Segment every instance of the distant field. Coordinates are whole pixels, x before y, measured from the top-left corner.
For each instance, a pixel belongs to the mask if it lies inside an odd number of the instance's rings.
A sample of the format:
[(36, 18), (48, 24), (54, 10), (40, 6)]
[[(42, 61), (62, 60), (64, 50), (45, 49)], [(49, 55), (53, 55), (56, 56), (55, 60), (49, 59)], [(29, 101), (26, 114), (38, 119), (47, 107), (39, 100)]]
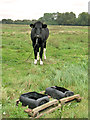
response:
[[(44, 65), (40, 67), (39, 63), (36, 65), (33, 64), (34, 57), (32, 45), (30, 37), (30, 33), (31, 29), (30, 29), (29, 25), (11, 25), (3, 24), (2, 27), (2, 117), (5, 118), (28, 118), (28, 117), (27, 113), (23, 112), (24, 110), (25, 109), (20, 107), (22, 106), (16, 107), (15, 102), (20, 96), (21, 94), (32, 91), (36, 91), (39, 92), (45, 90), (45, 88), (52, 86), (59, 86), (64, 87), (72, 91), (76, 94), (80, 94), (81, 98), (82, 96), (82, 100), (79, 104), (75, 101), (71, 102), (64, 106), (62, 112), (61, 109), (57, 110), (53, 113), (42, 116), (42, 118), (87, 118), (88, 116), (88, 27), (74, 26), (48, 26), (50, 33), (47, 43), (47, 50), (46, 52), (47, 56), (47, 60), (44, 61)], [(25, 61), (29, 56), (30, 54), (30, 58), (26, 61)]]

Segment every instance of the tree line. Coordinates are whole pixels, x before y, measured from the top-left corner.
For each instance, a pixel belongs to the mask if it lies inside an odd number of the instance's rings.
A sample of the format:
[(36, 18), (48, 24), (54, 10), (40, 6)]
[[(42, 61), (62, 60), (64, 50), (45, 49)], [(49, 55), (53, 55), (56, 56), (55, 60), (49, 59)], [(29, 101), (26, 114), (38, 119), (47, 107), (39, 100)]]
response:
[[(82, 26), (89, 26), (90, 24), (89, 19), (90, 21), (90, 14), (86, 13), (88, 12), (83, 12), (78, 15), (78, 17), (76, 17), (75, 13), (71, 12), (60, 13), (58, 12), (56, 13), (44, 13), (43, 17), (40, 17), (38, 20), (47, 24), (50, 25), (70, 25), (77, 26), (75, 25)], [(6, 19), (2, 19), (2, 24), (26, 24), (27, 25), (31, 23), (35, 23), (37, 20), (33, 19), (35, 20), (24, 20), (26, 19), (22, 20), (16, 20)]]

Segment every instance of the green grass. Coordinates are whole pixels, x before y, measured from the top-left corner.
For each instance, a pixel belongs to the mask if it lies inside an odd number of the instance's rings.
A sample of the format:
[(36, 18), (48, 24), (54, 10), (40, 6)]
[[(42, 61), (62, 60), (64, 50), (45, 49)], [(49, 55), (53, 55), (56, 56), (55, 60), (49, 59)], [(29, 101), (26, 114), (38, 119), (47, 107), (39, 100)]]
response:
[[(49, 26), (50, 34), (50, 35), (47, 41), (47, 60), (45, 61), (43, 66), (39, 66), (39, 61), (37, 65), (33, 65), (34, 58), (34, 54), (31, 52), (33, 51), (32, 44), (30, 37), (30, 32), (31, 30), (29, 26), (25, 25), (2, 25), (2, 114), (3, 118), (28, 118), (27, 112), (26, 114), (23, 107), (22, 109), (20, 104), (19, 107), (16, 107), (15, 102), (20, 96), (21, 94), (32, 91), (36, 91), (39, 92), (44, 90), (48, 87), (57, 85), (58, 86), (64, 87), (72, 91), (76, 94), (80, 94), (81, 98), (82, 96), (82, 102), (78, 103), (74, 101), (64, 106), (62, 110), (60, 109), (55, 111), (55, 112), (42, 116), (42, 118), (87, 118), (88, 116), (88, 28), (84, 26), (85, 27), (77, 26)], [(29, 61), (25, 61), (28, 57), (30, 55)]]

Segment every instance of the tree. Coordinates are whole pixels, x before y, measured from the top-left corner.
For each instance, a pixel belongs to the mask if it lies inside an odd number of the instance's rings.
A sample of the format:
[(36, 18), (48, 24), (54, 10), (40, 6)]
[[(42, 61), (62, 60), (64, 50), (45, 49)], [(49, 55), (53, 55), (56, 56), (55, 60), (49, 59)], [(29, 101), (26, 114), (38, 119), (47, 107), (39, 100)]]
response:
[(60, 26), (61, 25), (63, 24), (64, 15), (62, 13), (58, 13), (57, 18), (57, 22)]
[(90, 14), (88, 14), (88, 24), (90, 27)]
[(85, 25), (83, 26), (88, 25), (88, 13), (87, 12), (83, 12), (79, 14), (77, 21), (77, 25)]
[[(83, 12), (79, 14), (78, 18), (77, 19), (75, 13), (71, 12), (60, 13), (58, 12), (56, 13), (44, 13), (43, 17), (41, 17), (38, 19), (40, 21), (49, 25), (79, 25), (83, 26), (84, 25), (85, 26), (90, 25), (90, 14), (86, 13), (88, 12)], [(14, 21), (10, 19), (2, 19), (2, 23), (5, 24), (28, 24), (35, 23), (37, 20), (33, 19), (34, 20), (25, 20), (27, 19), (21, 20), (16, 20)]]
[(13, 24), (13, 20), (9, 19), (2, 19), (2, 23), (5, 24)]
[(57, 20), (56, 22), (57, 17), (57, 13), (44, 13), (44, 16), (38, 19), (41, 21), (46, 23), (47, 24), (52, 25), (50, 24), (54, 25), (52, 24), (57, 24)]
[(68, 13), (70, 12), (65, 12), (67, 13), (58, 13), (57, 20), (58, 24), (61, 25), (74, 25), (75, 23), (76, 15), (72, 12)]

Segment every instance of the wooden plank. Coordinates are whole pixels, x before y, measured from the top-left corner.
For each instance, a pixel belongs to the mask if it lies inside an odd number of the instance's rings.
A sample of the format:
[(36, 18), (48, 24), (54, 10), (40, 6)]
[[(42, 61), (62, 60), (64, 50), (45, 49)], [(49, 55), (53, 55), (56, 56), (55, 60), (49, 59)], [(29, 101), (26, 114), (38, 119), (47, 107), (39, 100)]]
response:
[(44, 109), (48, 107), (53, 105), (58, 104), (58, 100), (54, 99), (54, 100), (48, 102), (44, 104), (33, 109), (32, 112), (34, 112), (34, 113)]
[(42, 94), (43, 94), (46, 92), (44, 91), (39, 92)]
[(33, 112), (32, 111), (32, 110), (28, 108), (29, 109), (23, 110), (27, 113)]
[(55, 107), (44, 112), (39, 114), (39, 116), (38, 114), (36, 118), (38, 118), (45, 114), (51, 113), (52, 112), (59, 108), (61, 108), (61, 104), (59, 104), (59, 105)]
[(81, 99), (80, 95), (78, 94), (74, 95), (69, 97), (63, 98), (59, 100), (61, 103), (61, 104), (67, 102), (68, 102), (75, 99), (78, 101), (82, 100)]

